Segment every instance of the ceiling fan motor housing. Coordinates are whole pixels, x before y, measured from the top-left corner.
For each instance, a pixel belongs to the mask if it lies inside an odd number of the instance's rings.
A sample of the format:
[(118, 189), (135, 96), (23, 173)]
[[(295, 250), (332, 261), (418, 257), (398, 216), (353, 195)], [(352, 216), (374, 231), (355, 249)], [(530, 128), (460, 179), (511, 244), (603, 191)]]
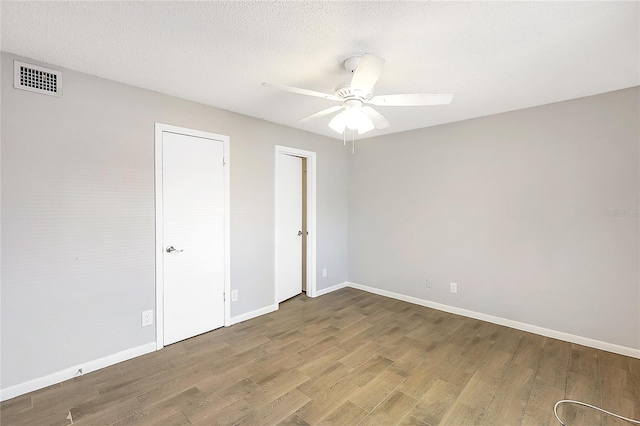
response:
[(345, 109), (361, 109), (363, 105), (363, 101), (359, 99), (349, 99), (344, 102)]
[(360, 93), (353, 93), (349, 86), (341, 86), (336, 89), (335, 95), (345, 100), (354, 99), (367, 100), (372, 98), (373, 92), (369, 93), (364, 96)]

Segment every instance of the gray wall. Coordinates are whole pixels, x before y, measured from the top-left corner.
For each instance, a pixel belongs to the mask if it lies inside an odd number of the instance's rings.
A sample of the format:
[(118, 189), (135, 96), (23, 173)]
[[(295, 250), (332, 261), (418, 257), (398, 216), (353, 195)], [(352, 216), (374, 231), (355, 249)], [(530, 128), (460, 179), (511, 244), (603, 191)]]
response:
[[(352, 282), (633, 348), (640, 348), (639, 217), (606, 217), (605, 209), (639, 210), (639, 91), (638, 87), (600, 95), (366, 140), (359, 144), (359, 151), (349, 159), (349, 278)], [(458, 282), (459, 294), (448, 293), (449, 282)], [(426, 289), (425, 278), (432, 280), (433, 289)]]
[[(154, 341), (154, 328), (140, 328), (140, 311), (154, 308), (154, 122), (162, 122), (231, 136), (231, 282), (241, 298), (232, 304), (232, 317), (272, 304), (274, 295), (274, 144), (317, 151), (318, 289), (347, 281), (347, 257), (350, 281), (625, 346), (640, 348), (638, 249), (639, 222), (637, 217), (605, 217), (604, 209), (638, 209), (639, 88), (362, 141), (355, 156), (335, 140), (87, 75), (64, 70), (64, 98), (51, 97), (12, 89), (12, 54), (1, 54), (1, 155), (2, 167), (1, 388), (5, 388), (73, 366)], [(460, 294), (448, 294), (448, 282), (458, 282)], [(328, 277), (321, 278), (322, 267), (328, 267)], [(425, 289), (427, 276), (435, 288)], [(349, 250), (347, 254), (347, 206)]]
[[(236, 316), (274, 303), (274, 145), (285, 145), (317, 152), (317, 228), (318, 290), (347, 280), (347, 151), (339, 141), (64, 69), (64, 97), (58, 98), (12, 89), (13, 55), (1, 54), (2, 263), (1, 315), (2, 349), (1, 388), (5, 388), (156, 340), (153, 327), (140, 328), (140, 312), (155, 308), (154, 257), (154, 123), (158, 122), (229, 135), (231, 139), (231, 287), (239, 291), (239, 301), (232, 303), (231, 316)], [(323, 266), (330, 270), (327, 278), (320, 276)]]

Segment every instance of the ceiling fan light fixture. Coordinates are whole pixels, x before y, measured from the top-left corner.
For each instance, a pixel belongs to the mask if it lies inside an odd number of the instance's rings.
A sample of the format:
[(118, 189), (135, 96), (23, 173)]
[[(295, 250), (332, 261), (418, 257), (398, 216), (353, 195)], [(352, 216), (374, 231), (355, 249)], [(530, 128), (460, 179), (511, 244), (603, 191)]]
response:
[(366, 123), (362, 116), (354, 114), (344, 114), (347, 115), (345, 122), (346, 122), (346, 127), (350, 129), (355, 130)]
[(353, 107), (344, 110), (335, 116), (329, 123), (329, 127), (338, 133), (343, 134), (346, 128), (357, 130), (359, 134), (363, 134), (375, 128), (375, 127), (371, 119), (363, 112), (361, 108)]
[(361, 135), (375, 128), (373, 122), (372, 124), (371, 120), (368, 120), (368, 122), (363, 122), (358, 128), (358, 134)]
[(373, 129), (374, 125), (371, 119), (366, 115), (362, 109), (362, 102), (358, 101), (349, 101), (347, 103), (353, 102), (351, 105), (347, 104), (345, 107), (344, 115), (345, 119), (346, 127), (354, 130), (358, 130), (360, 135)]
[(346, 122), (345, 111), (342, 111), (342, 112), (338, 114), (334, 117), (332, 119), (329, 123), (329, 127), (335, 131), (340, 134), (343, 134), (347, 126)]

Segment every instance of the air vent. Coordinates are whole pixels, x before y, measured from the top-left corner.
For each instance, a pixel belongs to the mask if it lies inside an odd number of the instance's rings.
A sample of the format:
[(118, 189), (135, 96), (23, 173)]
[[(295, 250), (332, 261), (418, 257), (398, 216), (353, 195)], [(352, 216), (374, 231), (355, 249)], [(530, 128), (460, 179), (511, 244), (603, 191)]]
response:
[(62, 97), (62, 72), (18, 61), (14, 61), (14, 88), (31, 91), (43, 94)]

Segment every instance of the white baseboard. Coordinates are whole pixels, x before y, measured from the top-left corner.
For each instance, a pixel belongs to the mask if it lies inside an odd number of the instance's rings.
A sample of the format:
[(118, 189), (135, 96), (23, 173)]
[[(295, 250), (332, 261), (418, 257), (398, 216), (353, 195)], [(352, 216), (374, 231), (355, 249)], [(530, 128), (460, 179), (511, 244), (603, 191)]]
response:
[[(493, 323), (536, 334), (611, 352), (640, 359), (640, 349), (636, 349), (572, 334), (545, 328), (533, 325), (447, 305), (368, 286), (349, 282), (344, 282), (316, 292), (317, 297), (345, 287), (350, 287), (391, 298), (463, 316)], [(114, 364), (152, 352), (156, 351), (156, 343), (152, 342), (98, 359), (67, 368), (58, 372), (0, 390), (0, 402), (76, 377), (80, 369), (86, 374)], [(278, 310), (278, 304), (271, 305), (240, 315), (231, 318), (232, 325)]]
[(636, 358), (640, 358), (640, 349), (636, 349), (572, 334), (545, 328), (529, 324), (451, 306), (397, 293), (364, 285), (348, 282), (347, 286), (357, 289), (399, 300), (435, 309), (504, 326), (548, 337), (623, 355)]
[(343, 288), (347, 287), (349, 283), (345, 281), (345, 282), (340, 283), (330, 287), (318, 290), (317, 289), (314, 297), (318, 297), (329, 293)]
[(239, 315), (230, 318), (230, 324), (232, 325), (249, 320), (256, 317), (270, 313), (276, 311), (279, 307), (278, 304), (266, 306), (265, 307)]
[(152, 352), (156, 351), (156, 342), (152, 342), (144, 345), (129, 349), (98, 359), (67, 368), (49, 375), (32, 380), (0, 390), (0, 401), (4, 401), (45, 387), (53, 385), (78, 376), (78, 371), (82, 368), (83, 375), (100, 369), (109, 366)]
[[(249, 312), (230, 318), (230, 325), (232, 325), (252, 319), (256, 317), (270, 313), (275, 311), (279, 309), (279, 304), (274, 304)], [(340, 289), (349, 286), (347, 281), (341, 283), (327, 288), (321, 289), (316, 291), (314, 297), (318, 297)]]

